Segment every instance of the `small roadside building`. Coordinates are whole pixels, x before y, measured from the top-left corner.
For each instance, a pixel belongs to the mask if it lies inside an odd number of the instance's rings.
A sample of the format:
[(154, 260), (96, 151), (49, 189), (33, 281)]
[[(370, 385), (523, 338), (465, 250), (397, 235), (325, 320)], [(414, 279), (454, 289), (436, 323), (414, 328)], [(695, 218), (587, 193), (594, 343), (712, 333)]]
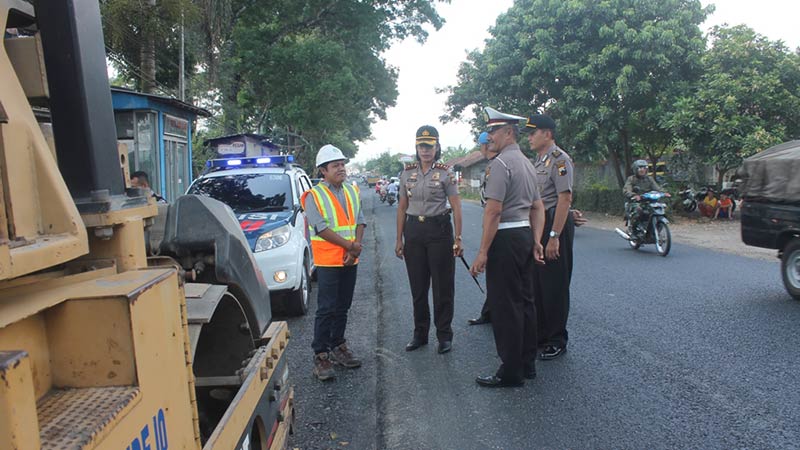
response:
[(197, 117), (211, 117), (210, 113), (206, 110), (170, 97), (153, 94), (147, 94), (120, 87), (111, 87), (118, 142), (128, 145), (129, 171), (145, 171), (148, 175), (153, 191), (171, 202), (179, 196), (184, 194), (193, 179), (192, 168), (192, 134)]
[(237, 134), (208, 139), (204, 141), (204, 145), (211, 148), (216, 156), (221, 158), (230, 157), (241, 157), (268, 156), (278, 154), (280, 148), (271, 142), (268, 137), (263, 135), (250, 133)]
[(475, 150), (462, 157), (457, 158), (444, 162), (448, 165), (457, 173), (459, 181), (459, 187), (465, 191), (474, 194), (478, 192), (485, 175), (486, 166), (488, 165), (488, 160), (486, 160), (479, 150)]

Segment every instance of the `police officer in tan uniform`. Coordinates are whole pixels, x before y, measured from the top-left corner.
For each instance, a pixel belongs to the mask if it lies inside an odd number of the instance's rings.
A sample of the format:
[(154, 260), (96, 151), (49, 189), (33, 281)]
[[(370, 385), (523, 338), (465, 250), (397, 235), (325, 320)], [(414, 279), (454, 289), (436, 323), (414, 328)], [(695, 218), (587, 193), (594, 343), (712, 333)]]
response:
[(492, 316), (491, 321), (497, 349), (502, 364), (494, 375), (476, 377), (476, 382), (483, 387), (508, 387), (521, 386), (526, 378), (532, 379), (536, 377), (535, 364), (537, 347), (536, 316), (533, 287), (534, 263), (543, 264), (543, 248), (540, 242), (544, 224), (544, 208), (538, 192), (533, 165), (522, 152), (517, 143), (519, 121), (525, 118), (502, 113), (487, 107), (490, 149), (500, 153), (487, 165), (485, 186), (483, 194), (486, 201), (483, 218), (483, 229), (479, 251), (470, 270), (473, 275), (486, 271), (487, 295)]
[[(454, 291), (455, 257), (463, 254), (461, 239), (461, 205), (454, 174), (447, 166), (436, 162), (441, 156), (438, 130), (431, 126), (421, 126), (416, 133), (416, 151), (417, 163), (406, 166), (400, 178), (397, 224), (396, 256), (405, 259), (413, 302), (414, 330), (412, 340), (405, 346), (408, 352), (427, 344), (430, 324), (430, 311), (428, 301), (428, 291), (432, 286), (433, 296), (433, 313), (438, 343), (438, 353), (448, 353), (452, 348), (453, 333), (451, 326), (454, 310)], [(447, 205), (448, 201), (452, 209), (452, 224), (450, 210)]]
[(537, 155), (534, 164), (538, 186), (546, 212), (546, 218), (543, 238), (541, 242), (545, 249), (545, 264), (535, 267), (536, 281), (535, 285), (538, 322), (538, 344), (542, 351), (539, 357), (544, 360), (557, 358), (566, 352), (568, 337), (566, 326), (568, 317), (570, 301), (570, 286), (573, 263), (573, 248), (574, 226), (573, 215), (570, 211), (573, 185), (573, 164), (571, 158), (554, 143), (556, 125), (552, 118), (543, 114), (536, 114), (529, 117), (523, 131), (527, 136), (531, 148)]

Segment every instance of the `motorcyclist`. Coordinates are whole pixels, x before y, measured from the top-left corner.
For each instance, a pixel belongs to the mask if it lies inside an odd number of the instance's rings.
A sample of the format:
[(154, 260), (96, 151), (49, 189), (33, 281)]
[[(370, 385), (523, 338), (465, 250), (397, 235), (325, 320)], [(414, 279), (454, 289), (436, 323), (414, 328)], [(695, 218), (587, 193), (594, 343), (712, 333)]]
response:
[(396, 199), (397, 197), (399, 183), (398, 181), (394, 181), (390, 183), (389, 184), (387, 188), (387, 193), (390, 194), (394, 194)]
[[(648, 165), (646, 160), (635, 160), (632, 166), (632, 170), (634, 174), (628, 177), (623, 189), (623, 193), (627, 201), (627, 212), (630, 222), (631, 229), (636, 229), (639, 221), (642, 210), (640, 203), (641, 199), (641, 194), (652, 191), (657, 191), (662, 192), (662, 188), (652, 177), (648, 175)], [(670, 197), (670, 193), (665, 193), (665, 197)]]

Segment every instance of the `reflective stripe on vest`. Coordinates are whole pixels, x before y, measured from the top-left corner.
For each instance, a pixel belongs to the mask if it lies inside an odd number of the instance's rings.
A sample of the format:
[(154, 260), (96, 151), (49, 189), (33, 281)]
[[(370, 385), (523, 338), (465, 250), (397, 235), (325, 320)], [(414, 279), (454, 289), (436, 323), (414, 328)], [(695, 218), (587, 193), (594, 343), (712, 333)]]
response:
[[(318, 184), (304, 194), (300, 199), (304, 206), (308, 195), (312, 196), (319, 212), (330, 229), (344, 239), (350, 241), (354, 241), (356, 236), (357, 218), (360, 211), (360, 201), (357, 189), (347, 184), (342, 185), (346, 201), (346, 205), (341, 205), (331, 191), (324, 184)], [(327, 241), (323, 238), (318, 236), (313, 226), (309, 225), (313, 255), (315, 265), (325, 267), (342, 267), (346, 249)]]

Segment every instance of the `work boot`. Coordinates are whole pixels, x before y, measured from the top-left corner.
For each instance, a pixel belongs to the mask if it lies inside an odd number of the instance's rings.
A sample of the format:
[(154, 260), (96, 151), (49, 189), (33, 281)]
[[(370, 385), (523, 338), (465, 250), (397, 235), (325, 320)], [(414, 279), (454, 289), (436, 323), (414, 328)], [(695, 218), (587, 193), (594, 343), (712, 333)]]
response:
[(345, 343), (343, 343), (333, 349), (331, 353), (332, 358), (334, 363), (338, 364), (346, 368), (356, 368), (360, 367), (362, 363), (359, 359), (355, 358), (353, 354), (347, 347)]
[(324, 381), (331, 380), (335, 378), (332, 361), (331, 361), (329, 353), (323, 352), (315, 355), (314, 360), (314, 364), (313, 373), (320, 381)]

